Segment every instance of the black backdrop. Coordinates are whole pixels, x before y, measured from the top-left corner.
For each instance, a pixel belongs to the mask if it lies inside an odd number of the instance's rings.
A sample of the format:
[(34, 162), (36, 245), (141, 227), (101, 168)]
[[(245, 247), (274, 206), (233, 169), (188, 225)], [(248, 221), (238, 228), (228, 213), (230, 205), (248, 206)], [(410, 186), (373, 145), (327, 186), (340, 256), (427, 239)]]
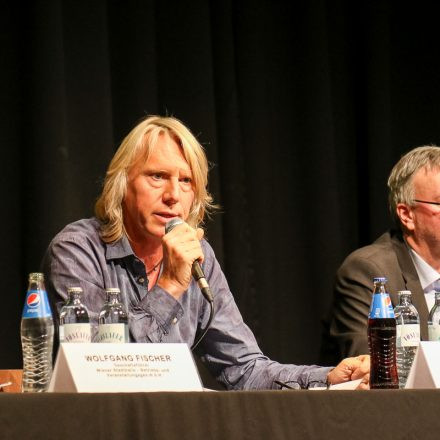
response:
[(48, 0), (29, 2), (2, 2), (0, 14), (1, 183), (2, 213), (0, 224), (3, 232), (0, 266), (2, 285), (0, 368), (20, 367), (19, 322), (29, 272), (38, 270), (43, 253), (52, 236), (67, 223), (91, 215), (107, 164), (124, 135), (146, 114), (171, 114), (186, 122), (206, 148), (212, 166), (210, 188), (223, 210), (207, 225), (208, 235), (227, 276), (239, 307), (267, 355), (284, 362), (317, 362), (322, 319), (330, 303), (334, 272), (349, 251), (374, 239), (389, 226), (386, 198), (386, 178), (394, 162), (411, 147), (427, 143), (440, 143), (439, 98), (438, 12), (433, 1), (404, 4), (400, 1), (312, 1), (214, 0), (74, 1)]

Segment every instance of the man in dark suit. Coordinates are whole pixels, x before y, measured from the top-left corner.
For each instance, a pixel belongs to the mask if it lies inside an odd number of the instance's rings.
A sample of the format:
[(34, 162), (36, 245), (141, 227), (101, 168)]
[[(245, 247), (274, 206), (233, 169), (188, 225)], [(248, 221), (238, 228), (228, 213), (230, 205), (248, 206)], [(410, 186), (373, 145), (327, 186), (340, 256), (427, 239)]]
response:
[(402, 157), (392, 170), (388, 181), (390, 210), (396, 222), (397, 230), (386, 232), (372, 244), (356, 250), (347, 257), (337, 272), (334, 290), (334, 298), (330, 314), (325, 326), (323, 344), (322, 361), (331, 363), (334, 358), (346, 357), (368, 352), (367, 331), (367, 321), (373, 288), (373, 277), (384, 276), (388, 279), (387, 287), (394, 307), (398, 302), (398, 290), (408, 290), (412, 291), (412, 300), (420, 315), (422, 341), (428, 339), (427, 321), (430, 309), (434, 301), (434, 288), (440, 278), (440, 148), (436, 146), (422, 146), (414, 149)]

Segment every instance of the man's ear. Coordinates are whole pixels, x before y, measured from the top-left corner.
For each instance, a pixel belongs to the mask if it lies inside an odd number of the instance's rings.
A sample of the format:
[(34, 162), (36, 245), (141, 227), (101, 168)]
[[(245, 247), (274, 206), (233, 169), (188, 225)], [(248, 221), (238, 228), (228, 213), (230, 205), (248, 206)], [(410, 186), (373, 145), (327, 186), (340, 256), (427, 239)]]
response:
[(408, 231), (413, 231), (414, 229), (414, 215), (411, 207), (403, 203), (398, 203), (396, 209), (397, 216), (398, 216), (403, 227)]

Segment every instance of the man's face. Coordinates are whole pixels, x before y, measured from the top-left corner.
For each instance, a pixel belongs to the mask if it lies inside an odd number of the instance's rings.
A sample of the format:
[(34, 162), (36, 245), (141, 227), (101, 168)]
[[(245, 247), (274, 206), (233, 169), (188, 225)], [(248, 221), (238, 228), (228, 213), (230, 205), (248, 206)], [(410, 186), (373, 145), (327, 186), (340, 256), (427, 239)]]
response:
[(161, 135), (155, 147), (147, 161), (138, 160), (129, 172), (128, 179), (127, 192), (123, 202), (124, 224), (132, 241), (141, 243), (147, 240), (158, 240), (165, 234), (165, 224), (174, 217), (179, 217), (186, 221), (194, 199), (194, 194), (191, 169), (184, 157), (180, 147), (169, 135)]
[[(433, 250), (440, 251), (440, 206), (427, 203), (415, 202), (411, 210), (412, 223), (408, 224), (416, 242)], [(421, 201), (434, 202), (440, 203), (440, 169), (421, 169), (413, 176), (414, 195), (414, 199)]]

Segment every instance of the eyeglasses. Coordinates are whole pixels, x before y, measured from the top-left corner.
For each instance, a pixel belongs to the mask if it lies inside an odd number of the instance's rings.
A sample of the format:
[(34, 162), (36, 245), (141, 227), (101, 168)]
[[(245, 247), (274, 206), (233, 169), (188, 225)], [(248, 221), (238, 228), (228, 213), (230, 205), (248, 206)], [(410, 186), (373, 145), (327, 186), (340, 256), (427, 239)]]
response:
[(434, 205), (440, 206), (440, 202), (438, 202), (426, 201), (417, 199), (413, 199), (413, 202), (415, 202)]

